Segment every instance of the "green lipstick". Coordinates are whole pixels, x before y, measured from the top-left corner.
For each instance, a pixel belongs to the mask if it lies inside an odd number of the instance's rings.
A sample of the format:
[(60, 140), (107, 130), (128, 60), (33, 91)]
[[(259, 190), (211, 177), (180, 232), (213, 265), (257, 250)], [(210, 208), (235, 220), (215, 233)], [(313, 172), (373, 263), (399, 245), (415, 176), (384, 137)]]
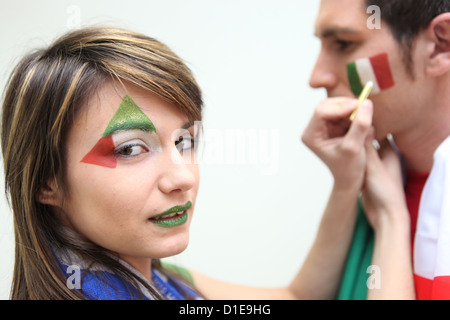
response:
[(159, 226), (166, 228), (174, 227), (186, 223), (188, 218), (187, 210), (192, 207), (192, 202), (188, 201), (185, 205), (181, 206), (175, 206), (162, 213), (150, 218), (151, 222)]

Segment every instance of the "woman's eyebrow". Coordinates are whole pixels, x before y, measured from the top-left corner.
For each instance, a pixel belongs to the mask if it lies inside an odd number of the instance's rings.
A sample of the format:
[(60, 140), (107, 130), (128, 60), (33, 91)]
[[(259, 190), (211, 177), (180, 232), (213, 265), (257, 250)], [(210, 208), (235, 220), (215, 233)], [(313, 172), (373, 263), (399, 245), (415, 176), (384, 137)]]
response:
[(152, 122), (145, 114), (127, 94), (122, 100), (119, 108), (109, 123), (102, 136), (106, 137), (110, 136), (116, 132), (119, 131), (136, 129), (148, 132), (156, 132), (156, 129)]
[(185, 123), (182, 127), (182, 129), (188, 129), (193, 126), (194, 126), (194, 123), (192, 122), (187, 122), (189, 123)]

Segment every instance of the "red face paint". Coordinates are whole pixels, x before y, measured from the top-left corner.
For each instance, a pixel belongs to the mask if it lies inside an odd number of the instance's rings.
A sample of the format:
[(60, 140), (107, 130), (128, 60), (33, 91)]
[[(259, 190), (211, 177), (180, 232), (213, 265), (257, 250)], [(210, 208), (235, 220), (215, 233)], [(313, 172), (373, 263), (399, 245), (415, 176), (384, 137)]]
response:
[(115, 148), (112, 136), (102, 137), (93, 148), (80, 162), (87, 163), (97, 165), (110, 168), (115, 168), (117, 164), (116, 158), (114, 154), (114, 148)]
[(114, 152), (115, 147), (112, 135), (117, 131), (138, 129), (147, 132), (157, 132), (151, 120), (139, 108), (129, 96), (125, 96), (122, 101), (117, 111), (111, 120), (101, 138), (93, 148), (81, 161), (82, 162), (110, 168), (116, 168), (117, 162)]

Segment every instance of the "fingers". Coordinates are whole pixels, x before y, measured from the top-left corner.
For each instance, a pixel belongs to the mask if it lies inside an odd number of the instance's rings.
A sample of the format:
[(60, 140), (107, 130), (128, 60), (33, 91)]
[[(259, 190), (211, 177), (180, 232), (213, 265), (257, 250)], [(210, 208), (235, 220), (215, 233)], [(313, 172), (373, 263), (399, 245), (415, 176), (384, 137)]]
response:
[(367, 160), (367, 169), (366, 169), (369, 174), (373, 173), (380, 169), (383, 165), (381, 161), (380, 156), (377, 150), (374, 146), (372, 140), (368, 139), (365, 143), (365, 147)]
[(325, 100), (318, 105), (309, 123), (302, 134), (301, 139), (305, 145), (313, 149), (318, 141), (323, 141), (338, 136), (343, 136), (347, 131), (350, 124), (349, 117), (350, 115), (356, 107), (356, 100), (349, 98), (331, 98)]
[(316, 113), (317, 118), (324, 120), (338, 120), (347, 119), (355, 109), (357, 106), (357, 100), (350, 98), (338, 97), (340, 98), (330, 98), (322, 102), (317, 108), (315, 113)]
[(342, 146), (345, 149), (358, 151), (364, 147), (367, 140), (372, 140), (373, 136), (372, 120), (373, 114), (373, 105), (371, 101), (367, 100), (361, 105), (355, 118), (350, 127), (348, 132), (345, 137)]
[(396, 151), (391, 145), (388, 140), (384, 139), (380, 144), (380, 150), (378, 151), (374, 148), (371, 141), (366, 141), (365, 148), (366, 148), (367, 164), (367, 168), (366, 168), (368, 176), (378, 177), (382, 175), (383, 171), (387, 173), (387, 176), (401, 183), (402, 179), (402, 173), (401, 162), (400, 157)]
[(302, 139), (305, 145), (324, 161), (333, 173), (336, 179), (341, 176), (346, 176), (342, 172), (352, 168), (352, 176), (358, 176), (363, 173), (365, 166), (365, 152), (364, 147), (367, 137), (371, 134), (372, 130), (373, 103), (369, 101), (361, 105), (354, 120), (350, 122), (350, 116), (357, 106), (357, 100), (349, 98), (332, 98), (323, 101), (316, 109), (313, 116), (303, 134)]
[(388, 140), (385, 140), (381, 146), (380, 151), (380, 155), (381, 161), (386, 169), (389, 175), (399, 181), (402, 181), (402, 172), (401, 159), (399, 155), (389, 142)]

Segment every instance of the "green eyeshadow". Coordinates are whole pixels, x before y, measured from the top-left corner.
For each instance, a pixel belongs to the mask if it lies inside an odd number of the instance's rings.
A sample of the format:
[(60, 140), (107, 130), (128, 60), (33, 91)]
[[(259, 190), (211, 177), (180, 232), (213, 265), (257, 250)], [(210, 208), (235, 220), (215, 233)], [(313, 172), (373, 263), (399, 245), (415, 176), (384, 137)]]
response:
[(106, 129), (103, 134), (104, 138), (112, 135), (115, 131), (130, 130), (135, 129), (144, 131), (149, 132), (156, 132), (156, 128), (154, 126), (152, 122), (145, 114), (127, 94), (122, 100), (119, 108), (109, 123)]

